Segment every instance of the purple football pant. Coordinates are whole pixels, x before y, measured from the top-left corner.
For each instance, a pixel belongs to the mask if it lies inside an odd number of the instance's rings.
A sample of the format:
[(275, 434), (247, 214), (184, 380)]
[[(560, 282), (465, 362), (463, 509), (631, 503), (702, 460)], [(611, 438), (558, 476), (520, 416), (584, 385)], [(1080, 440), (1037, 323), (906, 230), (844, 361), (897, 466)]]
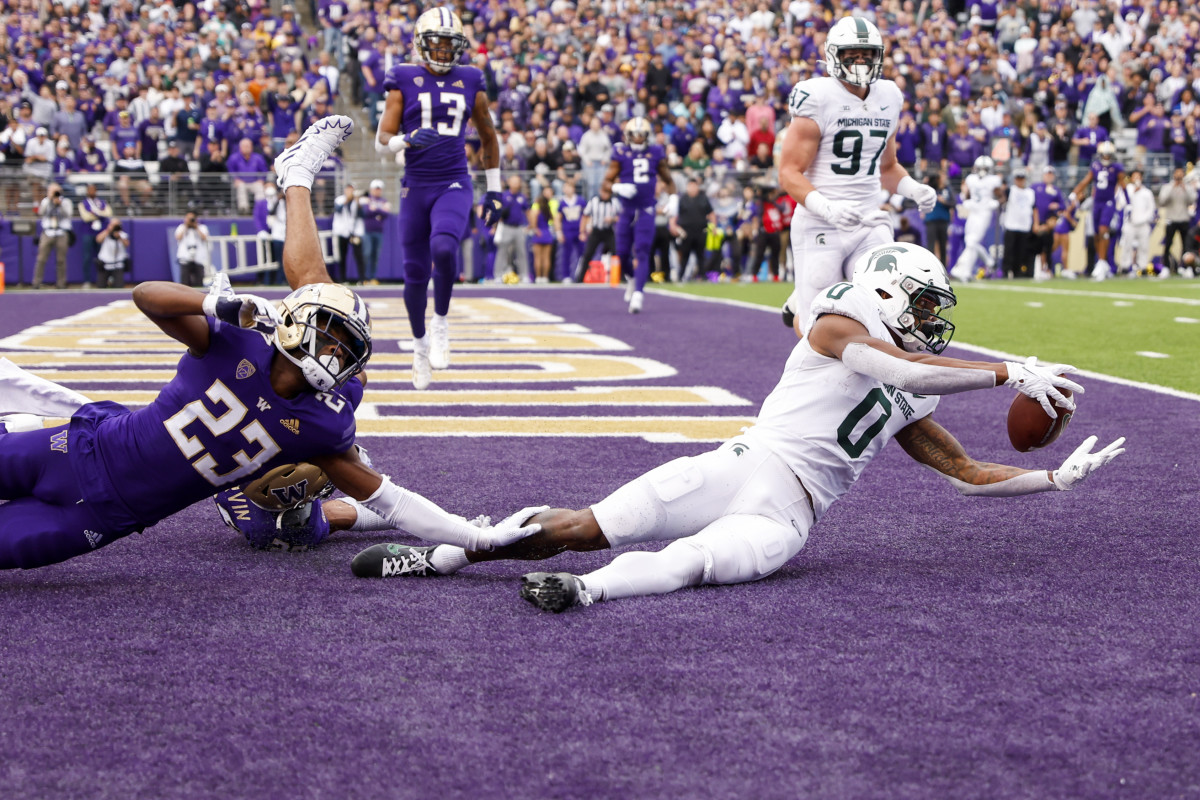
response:
[(112, 534), (101, 532), (88, 504), (81, 502), (81, 493), (67, 453), (67, 424), (52, 429), (0, 434), (0, 498), (10, 501), (0, 506), (0, 569), (35, 568), (63, 561), (103, 546), (129, 533)]
[(578, 230), (571, 231), (564, 228), (564, 240), (559, 245), (559, 270), (558, 275), (559, 281), (574, 276), (578, 262), (582, 255), (584, 247), (584, 242), (580, 240)]
[(401, 237), (405, 283), (404, 298), (414, 338), (422, 338), (425, 334), (425, 313), (427, 305), (427, 284), (433, 274), (435, 313), (441, 316), (448, 314), (451, 295), (460, 264), (460, 244), (467, 231), (468, 218), (474, 198), (470, 181), (462, 180), (458, 189), (440, 186), (405, 187), (400, 212)]
[[(623, 209), (615, 229), (616, 250), (622, 266), (622, 271), (625, 276), (633, 276), (636, 291), (642, 291), (649, 278), (651, 267), (651, 255), (655, 234), (654, 207), (644, 209), (630, 208)], [(631, 257), (636, 259), (636, 269), (631, 261)]]

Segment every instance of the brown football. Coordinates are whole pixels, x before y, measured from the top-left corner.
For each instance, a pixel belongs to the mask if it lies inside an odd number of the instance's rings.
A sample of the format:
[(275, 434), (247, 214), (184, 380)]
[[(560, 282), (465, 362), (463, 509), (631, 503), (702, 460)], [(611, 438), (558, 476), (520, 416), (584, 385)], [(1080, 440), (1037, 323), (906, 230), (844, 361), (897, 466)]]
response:
[[(1056, 418), (1049, 417), (1037, 401), (1019, 392), (1010, 405), (1007, 417), (1007, 428), (1010, 442), (1017, 451), (1024, 452), (1044, 447), (1055, 441), (1070, 421), (1074, 412), (1055, 405)], [(1067, 389), (1061, 389), (1064, 395), (1070, 398), (1071, 392)]]

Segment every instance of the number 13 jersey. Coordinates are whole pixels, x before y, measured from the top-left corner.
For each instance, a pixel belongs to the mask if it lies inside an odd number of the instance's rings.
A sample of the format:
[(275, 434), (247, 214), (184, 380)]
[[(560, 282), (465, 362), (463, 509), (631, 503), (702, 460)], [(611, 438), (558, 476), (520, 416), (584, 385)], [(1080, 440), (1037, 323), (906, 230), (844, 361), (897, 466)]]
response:
[(385, 75), (383, 86), (385, 92), (400, 91), (404, 99), (399, 133), (410, 133), (421, 128), (431, 128), (439, 134), (439, 139), (430, 146), (405, 151), (404, 186), (444, 186), (451, 182), (469, 180), (465, 148), (466, 129), (475, 106), (477, 95), (486, 89), (482, 72), (475, 67), (454, 66), (444, 75), (433, 74), (422, 65), (401, 64), (392, 67)]
[[(903, 427), (934, 412), (940, 398), (907, 393), (847, 368), (841, 360), (824, 356), (813, 350), (806, 337), (794, 347), (779, 383), (763, 403), (756, 425), (747, 432), (785, 460), (812, 496), (817, 519), (853, 485), (867, 465)], [(813, 320), (819, 314), (837, 314), (861, 322), (872, 336), (890, 343), (894, 342), (866, 288), (839, 282), (820, 294), (812, 304)]]
[[(789, 112), (793, 118), (801, 117), (813, 119), (821, 131), (820, 143), (813, 161), (803, 175), (828, 199), (846, 201), (873, 208), (877, 206), (881, 190), (879, 175), (883, 152), (895, 132), (904, 97), (894, 82), (881, 79), (872, 84), (866, 99), (860, 99), (847, 90), (840, 80), (830, 77), (818, 77), (797, 83), (789, 96)], [(800, 205), (796, 213), (816, 217)]]

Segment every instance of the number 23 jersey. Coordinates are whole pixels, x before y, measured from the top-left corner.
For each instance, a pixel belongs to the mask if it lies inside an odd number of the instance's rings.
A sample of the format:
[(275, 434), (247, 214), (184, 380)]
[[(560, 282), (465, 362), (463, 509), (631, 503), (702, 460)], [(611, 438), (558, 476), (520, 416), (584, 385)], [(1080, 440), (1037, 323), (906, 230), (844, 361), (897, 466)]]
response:
[(109, 527), (127, 530), (152, 524), (227, 486), (240, 484), (271, 467), (343, 452), (353, 445), (355, 434), (354, 410), (362, 396), (362, 386), (356, 377), (334, 392), (305, 391), (289, 399), (275, 394), (269, 381), (275, 347), (257, 333), (210, 320), (210, 349), (201, 357), (184, 354), (175, 375), (150, 405), (134, 412), (114, 403), (94, 403), (83, 407), (71, 420), (68, 449), (83, 495)]
[[(866, 99), (860, 99), (845, 88), (841, 81), (831, 77), (818, 77), (797, 83), (789, 96), (788, 107), (792, 117), (811, 118), (822, 132), (816, 156), (803, 175), (827, 198), (876, 207), (881, 190), (879, 175), (883, 152), (895, 132), (904, 97), (893, 81), (879, 80), (872, 84)], [(800, 205), (796, 213), (815, 217)]]
[(484, 76), (477, 67), (454, 66), (445, 75), (436, 75), (421, 65), (399, 64), (387, 71), (382, 85), (386, 92), (399, 91), (404, 98), (399, 133), (410, 133), (421, 128), (431, 128), (439, 134), (439, 139), (427, 147), (405, 150), (404, 184), (410, 186), (444, 185), (468, 179), (465, 145), (466, 130), (479, 93), (485, 90)]
[[(785, 460), (811, 494), (817, 519), (853, 485), (867, 465), (901, 428), (932, 413), (940, 399), (904, 392), (847, 368), (840, 359), (823, 356), (812, 349), (806, 336), (792, 350), (779, 383), (764, 402), (756, 423), (748, 432)], [(891, 343), (892, 338), (867, 290), (848, 283), (836, 283), (812, 302), (813, 319), (819, 314), (837, 314), (861, 322), (873, 337)]]

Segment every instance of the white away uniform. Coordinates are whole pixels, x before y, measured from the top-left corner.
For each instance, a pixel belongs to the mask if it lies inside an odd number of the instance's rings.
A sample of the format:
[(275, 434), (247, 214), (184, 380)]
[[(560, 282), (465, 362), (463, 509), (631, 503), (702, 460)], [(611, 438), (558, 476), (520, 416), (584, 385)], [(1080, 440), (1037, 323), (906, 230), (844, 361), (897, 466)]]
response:
[(993, 226), (995, 212), (999, 206), (999, 201), (995, 196), (995, 191), (1003, 186), (1003, 179), (997, 175), (980, 175), (972, 172), (964, 181), (968, 197), (960, 203), (960, 215), (965, 216), (964, 233), (964, 248), (952, 271), (953, 277), (964, 281), (973, 279), (977, 260), (981, 257), (990, 269), (994, 264), (994, 260), (982, 243)]
[[(791, 116), (813, 118), (822, 133), (816, 156), (804, 175), (826, 199), (855, 203), (865, 217), (877, 211), (881, 189), (879, 170), (883, 152), (894, 135), (904, 96), (894, 82), (880, 79), (871, 85), (866, 99), (859, 99), (834, 77), (819, 77), (797, 83), (788, 98)], [(887, 214), (879, 213), (856, 232), (843, 232), (800, 205), (796, 207), (791, 226), (791, 241), (796, 287), (790, 305), (800, 316), (806, 312), (817, 295), (832, 284), (850, 278), (855, 260), (870, 249), (893, 241), (894, 234)]]
[[(794, 348), (779, 383), (765, 401), (754, 426), (712, 452), (667, 463), (630, 482), (591, 508), (603, 533), (613, 547), (654, 540), (677, 540), (661, 553), (627, 553), (583, 579), (586, 586), (604, 586), (606, 599), (669, 591), (698, 583), (736, 583), (759, 579), (779, 569), (804, 546), (812, 524), (856, 481), (865, 467), (904, 426), (933, 412), (939, 398), (909, 394), (850, 370), (841, 360), (816, 354), (805, 337)], [(893, 342), (867, 289), (840, 282), (825, 290), (812, 304), (812, 314), (835, 313), (860, 321), (875, 338)], [(689, 573), (688, 563), (703, 566)]]

